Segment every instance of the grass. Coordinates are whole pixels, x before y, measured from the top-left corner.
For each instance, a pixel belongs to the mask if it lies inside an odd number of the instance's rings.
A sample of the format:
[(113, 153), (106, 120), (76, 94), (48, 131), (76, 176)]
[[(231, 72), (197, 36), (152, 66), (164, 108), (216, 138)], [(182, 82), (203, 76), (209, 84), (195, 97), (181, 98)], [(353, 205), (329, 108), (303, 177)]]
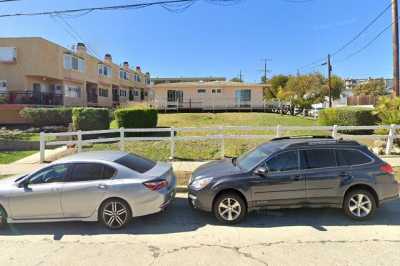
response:
[(7, 177), (11, 177), (13, 175), (0, 175), (0, 179), (7, 178)]
[(0, 164), (8, 164), (16, 161), (31, 155), (37, 152), (38, 151), (4, 151), (0, 152)]
[[(190, 127), (240, 126), (274, 127), (278, 125), (287, 126), (312, 126), (317, 125), (316, 121), (308, 118), (289, 116), (285, 116), (277, 114), (249, 112), (242, 112), (240, 113), (188, 113), (166, 114), (159, 114), (158, 119), (158, 127), (173, 127), (177, 128)], [(175, 159), (182, 160), (206, 160), (219, 159), (221, 156), (221, 140), (209, 140), (207, 141), (178, 141), (175, 145)], [(155, 160), (167, 160), (170, 155), (170, 145), (169, 141), (142, 141), (138, 142), (126, 142), (125, 147), (126, 151), (142, 155)], [(234, 140), (226, 139), (224, 144), (225, 156), (234, 157), (266, 141), (272, 137), (267, 137), (262, 139), (247, 139)], [(225, 130), (224, 135), (268, 135), (273, 137), (276, 133), (274, 130), (250, 130), (246, 131), (230, 130)], [(97, 144), (84, 148), (87, 150), (117, 150), (119, 147), (117, 142), (113, 144)], [(197, 132), (179, 132), (177, 136), (191, 136), (214, 135), (222, 134), (218, 131), (199, 131)], [(299, 131), (287, 132), (285, 134), (296, 135), (302, 135), (329, 134), (329, 132), (318, 132), (306, 130)], [(115, 127), (115, 122), (111, 122), (111, 127)]]

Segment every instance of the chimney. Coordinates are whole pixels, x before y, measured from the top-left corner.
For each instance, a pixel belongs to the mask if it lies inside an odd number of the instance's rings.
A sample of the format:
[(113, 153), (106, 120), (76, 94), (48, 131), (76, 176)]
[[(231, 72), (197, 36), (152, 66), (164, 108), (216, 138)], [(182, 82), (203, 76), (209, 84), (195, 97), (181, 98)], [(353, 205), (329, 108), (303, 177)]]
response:
[(136, 66), (136, 71), (141, 72), (141, 67), (140, 66)]
[(79, 54), (79, 52), (86, 53), (87, 51), (87, 49), (84, 43), (78, 42), (80, 43), (77, 43), (76, 49)]
[(105, 53), (104, 60), (104, 61), (108, 63), (112, 63), (112, 58), (111, 54), (107, 53), (106, 55)]
[(129, 70), (129, 62), (125, 61), (123, 64), (123, 66), (125, 70)]

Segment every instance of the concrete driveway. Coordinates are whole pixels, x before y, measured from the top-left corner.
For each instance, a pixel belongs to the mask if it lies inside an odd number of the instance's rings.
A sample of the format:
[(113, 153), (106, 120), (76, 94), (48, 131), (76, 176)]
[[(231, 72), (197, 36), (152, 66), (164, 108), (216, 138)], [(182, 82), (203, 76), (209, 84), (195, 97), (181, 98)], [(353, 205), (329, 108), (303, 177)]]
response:
[(12, 225), (7, 229), (0, 230), (0, 265), (400, 265), (400, 200), (390, 203), (378, 210), (375, 217), (368, 222), (358, 223), (348, 220), (339, 209), (306, 209), (260, 212), (251, 214), (242, 224), (230, 227), (217, 224), (213, 217), (207, 213), (195, 212), (188, 208), (185, 195), (180, 194), (172, 206), (164, 213), (134, 219), (129, 227), (121, 231), (109, 231), (96, 223), (78, 223), (28, 224)]

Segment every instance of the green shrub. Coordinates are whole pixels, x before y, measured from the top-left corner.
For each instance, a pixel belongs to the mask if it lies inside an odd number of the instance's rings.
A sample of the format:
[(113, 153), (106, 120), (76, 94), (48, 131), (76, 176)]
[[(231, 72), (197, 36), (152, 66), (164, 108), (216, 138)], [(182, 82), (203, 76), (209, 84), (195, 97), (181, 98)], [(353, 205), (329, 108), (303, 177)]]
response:
[(102, 130), (109, 129), (109, 110), (105, 108), (73, 108), (72, 113), (72, 118), (73, 126), (74, 130), (80, 130), (84, 131), (95, 130)]
[(396, 124), (400, 124), (400, 98), (398, 97), (393, 98), (389, 97), (380, 97), (377, 103), (376, 108), (375, 114), (380, 118), (381, 122), (381, 124), (386, 125)]
[(147, 108), (127, 108), (125, 109), (119, 109), (114, 112), (116, 127), (133, 128), (153, 128), (157, 127), (158, 118), (158, 114), (155, 109)]
[(62, 125), (64, 126), (68, 126), (68, 124), (72, 122), (72, 108), (25, 108), (20, 111), (20, 115), (24, 118), (32, 122), (33, 127), (56, 126)]
[[(319, 114), (319, 124), (325, 126), (331, 126), (335, 125), (342, 126), (363, 126), (376, 125), (379, 121), (377, 116), (374, 113), (374, 108), (350, 107), (342, 107), (340, 108), (330, 108), (322, 110)], [(351, 130), (344, 133), (355, 134), (369, 134), (374, 131), (368, 130), (356, 130), (358, 131)]]

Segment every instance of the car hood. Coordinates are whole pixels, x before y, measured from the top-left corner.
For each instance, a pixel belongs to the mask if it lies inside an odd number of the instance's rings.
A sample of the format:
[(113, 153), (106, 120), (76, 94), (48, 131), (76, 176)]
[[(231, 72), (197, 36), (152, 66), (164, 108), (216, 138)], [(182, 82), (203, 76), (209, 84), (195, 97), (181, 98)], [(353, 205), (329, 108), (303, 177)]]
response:
[(193, 172), (192, 176), (192, 180), (205, 177), (218, 177), (228, 175), (241, 173), (242, 172), (240, 168), (232, 164), (232, 159), (227, 158), (222, 160), (207, 163), (199, 167)]
[(8, 191), (11, 187), (15, 187), (15, 180), (19, 177), (17, 176), (11, 176), (13, 177), (9, 177), (1, 179), (0, 180), (0, 192), (4, 191)]

